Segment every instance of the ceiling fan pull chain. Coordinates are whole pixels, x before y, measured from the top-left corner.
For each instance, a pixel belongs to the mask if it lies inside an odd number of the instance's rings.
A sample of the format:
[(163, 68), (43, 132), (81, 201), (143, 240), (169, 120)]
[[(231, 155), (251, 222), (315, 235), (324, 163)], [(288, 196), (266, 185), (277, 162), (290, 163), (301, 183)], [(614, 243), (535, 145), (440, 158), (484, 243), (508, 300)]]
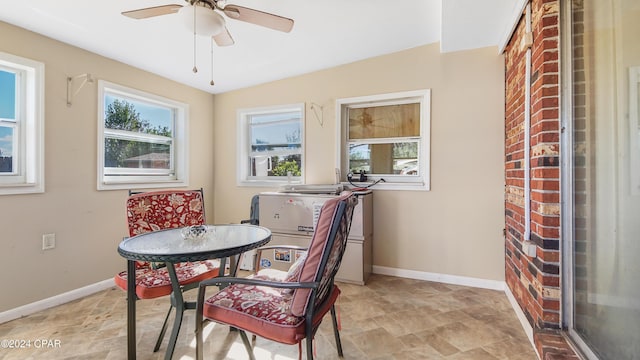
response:
[(214, 86), (214, 79), (213, 81), (214, 75), (214, 39), (215, 38), (211, 37), (211, 78), (210, 85), (213, 86)]
[(197, 41), (196, 34), (196, 7), (197, 7), (194, 3), (193, 8), (193, 42), (194, 40), (193, 47), (194, 53), (193, 58), (194, 62), (194, 66), (192, 71), (196, 74), (198, 70), (196, 66), (196, 39)]

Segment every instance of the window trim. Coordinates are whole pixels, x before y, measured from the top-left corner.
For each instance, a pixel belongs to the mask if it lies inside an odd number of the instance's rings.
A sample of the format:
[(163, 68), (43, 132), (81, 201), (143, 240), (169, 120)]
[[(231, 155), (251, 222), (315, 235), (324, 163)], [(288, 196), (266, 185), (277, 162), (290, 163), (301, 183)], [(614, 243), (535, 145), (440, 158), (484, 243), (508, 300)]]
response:
[[(237, 186), (244, 187), (263, 187), (283, 185), (288, 183), (295, 184), (305, 184), (305, 169), (306, 165), (305, 154), (305, 121), (305, 103), (293, 103), (291, 104), (251, 108), (242, 108), (237, 110), (237, 132), (238, 140), (237, 159), (236, 180)], [(250, 116), (286, 112), (291, 112), (298, 111), (301, 113), (300, 125), (301, 151), (301, 175), (290, 179), (275, 179), (275, 177), (268, 179), (249, 179), (248, 164), (250, 142), (249, 133), (249, 125), (248, 120)]]
[(44, 131), (44, 96), (45, 68), (44, 63), (6, 53), (0, 51), (0, 65), (18, 70), (25, 76), (20, 78), (20, 107), (16, 114), (18, 126), (18, 146), (22, 154), (20, 161), (18, 174), (9, 176), (0, 182), (0, 195), (39, 193), (45, 192), (45, 183), (44, 158), (45, 154)]
[(640, 166), (636, 165), (640, 163), (640, 103), (639, 105), (640, 98), (639, 87), (640, 89), (640, 66), (631, 66), (629, 69), (629, 127), (629, 133), (630, 155), (629, 159), (630, 163), (630, 191), (631, 195), (640, 195)]
[[(97, 137), (97, 190), (104, 190), (135, 189), (150, 188), (179, 187), (189, 186), (189, 156), (188, 152), (189, 124), (189, 105), (178, 101), (106, 81), (98, 80), (98, 103), (97, 118), (98, 122)], [(170, 107), (175, 109), (173, 144), (173, 151), (171, 155), (174, 162), (174, 174), (170, 176), (137, 175), (133, 174), (105, 179), (110, 171), (104, 167), (105, 145), (105, 132), (104, 121), (105, 103), (104, 99), (107, 94), (120, 95), (150, 103), (154, 103), (166, 107)]]
[[(382, 176), (386, 182), (381, 182), (375, 185), (375, 190), (401, 190), (430, 191), (430, 128), (431, 112), (430, 108), (431, 94), (431, 89), (417, 90), (338, 99), (336, 101), (336, 118), (340, 122), (336, 128), (337, 150), (336, 169), (340, 169), (341, 181), (345, 181), (348, 171), (349, 155), (347, 149), (348, 144), (347, 140), (348, 130), (347, 112), (349, 107), (383, 106), (418, 102), (420, 106), (420, 123), (419, 148), (418, 152), (420, 157), (419, 166), (419, 176), (415, 177), (401, 176)], [(356, 186), (366, 186), (372, 183), (353, 181)], [(382, 177), (367, 174), (369, 180), (376, 181)], [(381, 140), (395, 139), (396, 138), (386, 138)], [(346, 185), (351, 185), (347, 182), (342, 183)], [(398, 139), (407, 139), (403, 137)]]

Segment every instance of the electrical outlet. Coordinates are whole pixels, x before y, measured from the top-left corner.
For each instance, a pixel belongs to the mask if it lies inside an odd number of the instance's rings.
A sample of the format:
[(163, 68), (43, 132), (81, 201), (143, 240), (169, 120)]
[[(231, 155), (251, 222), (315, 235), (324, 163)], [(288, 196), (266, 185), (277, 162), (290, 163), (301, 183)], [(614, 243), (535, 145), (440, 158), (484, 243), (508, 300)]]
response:
[(43, 234), (42, 237), (42, 250), (47, 250), (54, 249), (56, 246), (56, 242), (55, 233), (50, 233), (52, 234)]

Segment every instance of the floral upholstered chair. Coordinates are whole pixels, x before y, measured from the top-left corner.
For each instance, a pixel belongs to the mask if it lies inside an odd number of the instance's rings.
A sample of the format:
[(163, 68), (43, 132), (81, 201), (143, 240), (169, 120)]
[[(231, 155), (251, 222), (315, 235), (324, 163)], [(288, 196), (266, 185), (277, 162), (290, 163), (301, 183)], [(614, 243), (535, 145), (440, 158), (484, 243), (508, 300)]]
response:
[[(211, 279), (200, 283), (198, 294), (196, 313), (196, 359), (203, 359), (203, 325), (210, 320), (230, 326), (238, 330), (251, 359), (254, 359), (253, 347), (247, 336), (246, 332), (280, 343), (301, 345), (302, 340), (306, 338), (306, 347), (307, 359), (313, 359), (312, 340), (325, 314), (331, 312), (335, 338), (338, 355), (342, 357), (342, 350), (334, 305), (341, 291), (334, 283), (334, 278), (337, 272), (345, 250), (353, 212), (358, 199), (350, 192), (344, 192), (339, 196), (326, 201), (321, 210), (314, 233), (305, 257), (300, 257), (288, 272), (271, 269), (263, 270), (247, 278), (235, 278), (231, 277)], [(206, 287), (211, 285), (228, 286), (213, 296), (205, 300)]]
[[(195, 225), (205, 225), (205, 219), (203, 189), (197, 190), (171, 190), (146, 192), (130, 194), (126, 204), (129, 235), (133, 236), (153, 231)], [(167, 268), (162, 264), (143, 262), (136, 262), (136, 294), (139, 299), (151, 299), (161, 297), (172, 293), (172, 284)], [(191, 262), (175, 264), (176, 273), (183, 291), (197, 287), (200, 281), (218, 276), (219, 272), (219, 260), (207, 260), (205, 261)], [(127, 288), (127, 271), (122, 271), (115, 276), (115, 284), (126, 292)], [(154, 352), (158, 350), (164, 336), (173, 305), (170, 306), (155, 347)]]

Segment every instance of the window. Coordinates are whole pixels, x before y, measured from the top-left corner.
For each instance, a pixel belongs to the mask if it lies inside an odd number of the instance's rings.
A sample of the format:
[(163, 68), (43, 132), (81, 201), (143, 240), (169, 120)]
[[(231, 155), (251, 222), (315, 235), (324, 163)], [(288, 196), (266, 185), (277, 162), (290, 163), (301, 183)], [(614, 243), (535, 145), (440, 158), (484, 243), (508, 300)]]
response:
[(99, 80), (98, 133), (98, 190), (118, 189), (147, 188), (188, 185), (187, 127), (188, 115), (188, 105), (157, 96)]
[(640, 289), (637, 285), (640, 265), (637, 259), (640, 250), (639, 233), (640, 195), (637, 188), (638, 146), (638, 78), (636, 72), (640, 62), (640, 43), (634, 40), (638, 32), (637, 17), (639, 10), (637, 3), (620, 0), (586, 0), (581, 2), (565, 0), (561, 2), (561, 42), (563, 46), (561, 75), (563, 80), (562, 93), (562, 157), (561, 162), (562, 196), (562, 261), (563, 275), (561, 279), (563, 302), (560, 313), (563, 317), (563, 327), (586, 359), (637, 359), (640, 352)]
[[(360, 186), (365, 186), (369, 183), (380, 181), (375, 189), (402, 189), (429, 190), (429, 170), (430, 90), (414, 91), (337, 100), (337, 106), (341, 123), (338, 136), (340, 148), (340, 157), (338, 167), (341, 171), (343, 181), (350, 180)], [(366, 177), (366, 182), (360, 184), (361, 173)]]
[(35, 61), (0, 52), (0, 194), (44, 193), (44, 115), (43, 111), (44, 95), (44, 64)]
[(241, 147), (238, 152), (239, 156), (238, 181), (239, 186), (264, 186), (288, 183), (303, 183), (304, 176), (304, 154), (303, 149), (304, 129), (303, 124), (304, 104), (289, 105), (255, 109), (242, 109), (238, 111), (238, 125), (239, 143)]

